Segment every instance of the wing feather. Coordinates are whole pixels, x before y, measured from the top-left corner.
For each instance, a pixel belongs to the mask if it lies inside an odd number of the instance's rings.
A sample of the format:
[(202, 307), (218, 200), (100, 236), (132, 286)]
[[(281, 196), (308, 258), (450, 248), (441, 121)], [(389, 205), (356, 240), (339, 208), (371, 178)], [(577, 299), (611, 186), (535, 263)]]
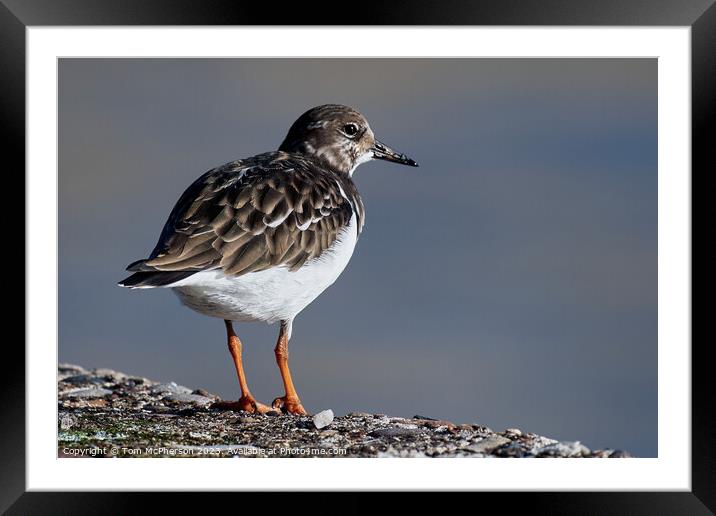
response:
[(187, 272), (221, 268), (226, 274), (236, 276), (276, 266), (297, 270), (310, 259), (318, 257), (332, 245), (355, 213), (362, 229), (363, 206), (354, 184), (347, 176), (323, 169), (299, 156), (276, 152), (257, 156), (248, 160), (232, 162), (207, 172), (186, 190), (175, 206), (150, 257), (131, 264), (133, 272)]

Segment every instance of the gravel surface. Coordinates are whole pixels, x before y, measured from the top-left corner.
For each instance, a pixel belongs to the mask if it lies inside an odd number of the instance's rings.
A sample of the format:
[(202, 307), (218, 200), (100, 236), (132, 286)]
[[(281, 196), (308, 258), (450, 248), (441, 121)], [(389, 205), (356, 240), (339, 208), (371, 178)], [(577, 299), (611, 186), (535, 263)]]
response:
[(352, 413), (336, 417), (330, 409), (318, 411), (312, 416), (296, 416), (273, 413), (262, 415), (212, 408), (218, 397), (201, 389), (191, 389), (172, 382), (163, 383), (106, 369), (85, 369), (77, 365), (59, 364), (58, 372), (58, 457), (65, 457), (431, 457), (631, 457), (627, 452), (612, 449), (591, 451), (579, 442), (563, 442), (515, 429), (497, 432), (478, 424), (461, 424), (419, 416), (410, 418), (394, 417), (382, 414)]

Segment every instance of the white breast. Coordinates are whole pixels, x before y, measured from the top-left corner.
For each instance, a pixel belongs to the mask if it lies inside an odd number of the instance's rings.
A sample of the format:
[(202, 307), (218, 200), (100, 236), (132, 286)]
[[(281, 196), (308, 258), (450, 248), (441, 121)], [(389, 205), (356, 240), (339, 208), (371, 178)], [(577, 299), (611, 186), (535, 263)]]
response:
[(291, 272), (284, 266), (234, 277), (227, 276), (220, 270), (201, 271), (170, 286), (184, 305), (202, 314), (240, 322), (261, 321), (270, 323), (292, 319), (337, 279), (350, 260), (357, 241), (356, 217), (354, 213), (345, 229), (341, 231), (333, 245), (318, 257), (307, 262), (299, 270)]

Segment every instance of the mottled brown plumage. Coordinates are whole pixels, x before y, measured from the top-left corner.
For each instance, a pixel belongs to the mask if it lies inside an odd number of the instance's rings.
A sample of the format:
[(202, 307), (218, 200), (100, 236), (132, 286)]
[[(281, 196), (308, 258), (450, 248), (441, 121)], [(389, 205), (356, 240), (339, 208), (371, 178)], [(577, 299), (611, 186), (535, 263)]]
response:
[(178, 202), (170, 215), (157, 245), (149, 258), (132, 264), (128, 270), (140, 272), (199, 271), (220, 267), (227, 275), (239, 275), (276, 266), (286, 266), (293, 270), (327, 250), (355, 211), (361, 231), (364, 218), (363, 204), (352, 180), (345, 174), (337, 173), (301, 156), (277, 151), (229, 163), (208, 172), (191, 185)]

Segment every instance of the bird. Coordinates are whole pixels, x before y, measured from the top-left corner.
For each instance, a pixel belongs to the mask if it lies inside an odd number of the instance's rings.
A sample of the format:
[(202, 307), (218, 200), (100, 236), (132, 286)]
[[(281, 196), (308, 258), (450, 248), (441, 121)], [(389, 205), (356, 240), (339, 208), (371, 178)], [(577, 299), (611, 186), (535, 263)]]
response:
[[(352, 176), (358, 166), (372, 160), (384, 160), (417, 168), (417, 162), (378, 140), (365, 117), (353, 107), (337, 104), (324, 104), (310, 109), (296, 119), (277, 150), (229, 162), (205, 172), (185, 190), (173, 207), (151, 254), (126, 266), (132, 274), (117, 284), (131, 289), (168, 288), (176, 294), (183, 305), (201, 314), (223, 319), (229, 348), (239, 382), (240, 396), (237, 402), (229, 402), (229, 408), (263, 414), (271, 411), (297, 415), (307, 415), (293, 383), (288, 363), (288, 346), (295, 317), (337, 279), (349, 262), (365, 222), (365, 207)], [(274, 399), (270, 406), (257, 401), (250, 391), (242, 363), (242, 344), (232, 324), (245, 322), (279, 323), (279, 333), (274, 353), (283, 383), (284, 395)]]

